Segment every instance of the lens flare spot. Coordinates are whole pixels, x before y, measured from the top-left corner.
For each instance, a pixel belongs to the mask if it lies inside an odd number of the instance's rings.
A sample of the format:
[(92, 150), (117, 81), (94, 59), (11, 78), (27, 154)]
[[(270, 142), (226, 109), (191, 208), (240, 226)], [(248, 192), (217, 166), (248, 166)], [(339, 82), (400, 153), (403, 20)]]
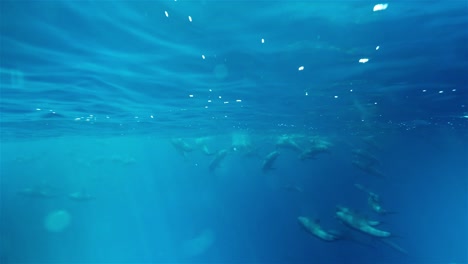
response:
[(45, 229), (51, 232), (61, 232), (66, 229), (69, 225), (71, 221), (71, 217), (69, 213), (67, 211), (63, 210), (58, 210), (50, 213), (45, 217), (44, 221), (44, 225)]

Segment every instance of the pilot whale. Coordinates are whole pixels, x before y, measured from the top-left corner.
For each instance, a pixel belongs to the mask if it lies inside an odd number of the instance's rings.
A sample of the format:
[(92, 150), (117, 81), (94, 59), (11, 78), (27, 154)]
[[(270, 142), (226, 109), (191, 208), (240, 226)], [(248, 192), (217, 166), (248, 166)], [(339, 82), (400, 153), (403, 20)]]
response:
[(189, 145), (186, 141), (181, 138), (172, 138), (171, 141), (171, 143), (178, 153), (179, 152), (182, 156), (186, 157), (186, 153), (191, 152), (193, 151), (193, 147)]
[(306, 217), (301, 216), (297, 218), (297, 219), (299, 223), (307, 232), (320, 239), (324, 241), (330, 242), (333, 241), (340, 239), (340, 235), (337, 232), (329, 231), (324, 230), (320, 225), (318, 220), (310, 220), (310, 219)]
[(338, 206), (335, 214), (338, 219), (346, 225), (351, 228), (366, 234), (373, 236), (373, 237), (386, 238), (391, 236), (390, 232), (378, 229), (374, 227), (381, 223), (377, 221), (372, 221), (365, 218), (359, 215), (348, 208)]
[(395, 213), (386, 210), (382, 207), (379, 195), (367, 189), (367, 188), (360, 184), (355, 184), (354, 186), (360, 190), (368, 194), (368, 204), (371, 209), (375, 212), (381, 215)]
[(73, 192), (67, 195), (70, 200), (81, 201), (88, 201), (96, 199), (94, 198), (96, 197), (90, 194), (84, 190), (80, 190), (82, 191)]
[(215, 170), (224, 159), (227, 155), (229, 150), (223, 149), (219, 151), (218, 151), (211, 162), (209, 166), (209, 171), (212, 172)]
[(273, 151), (266, 156), (262, 165), (262, 171), (265, 172), (266, 172), (273, 169), (273, 165), (275, 161), (280, 154), (278, 151)]
[(60, 196), (60, 195), (57, 190), (47, 185), (40, 185), (38, 186), (30, 187), (21, 189), (17, 192), (19, 195), (36, 198), (54, 198)]

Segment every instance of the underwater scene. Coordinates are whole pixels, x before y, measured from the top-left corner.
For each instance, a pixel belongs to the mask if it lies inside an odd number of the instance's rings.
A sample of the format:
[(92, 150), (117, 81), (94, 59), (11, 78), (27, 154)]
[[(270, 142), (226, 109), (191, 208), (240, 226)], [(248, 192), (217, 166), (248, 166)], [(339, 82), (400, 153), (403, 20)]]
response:
[(373, 1), (253, 0), (108, 0), (73, 0), (19, 1), (1, 0), (0, 5), (0, 263), (436, 263), (468, 263), (468, 2), (464, 0)]

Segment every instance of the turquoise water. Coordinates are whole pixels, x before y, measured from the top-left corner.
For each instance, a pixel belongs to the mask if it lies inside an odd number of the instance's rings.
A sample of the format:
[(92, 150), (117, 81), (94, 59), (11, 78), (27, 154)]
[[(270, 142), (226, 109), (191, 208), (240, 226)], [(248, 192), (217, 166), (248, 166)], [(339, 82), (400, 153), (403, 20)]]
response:
[[(0, 175), (1, 179), (0, 256), (2, 263), (341, 263), (468, 263), (468, 90), (468, 6), (466, 1), (393, 1), (386, 3), (359, 1), (0, 1)], [(338, 239), (326, 242), (306, 230), (297, 219), (303, 215)], [(392, 234), (387, 238), (374, 237), (353, 225), (358, 222), (367, 225), (375, 220), (383, 222), (373, 227)], [(338, 206), (350, 208), (354, 222), (350, 223), (338, 217)], [(372, 209), (372, 196), (384, 208), (380, 212)]]

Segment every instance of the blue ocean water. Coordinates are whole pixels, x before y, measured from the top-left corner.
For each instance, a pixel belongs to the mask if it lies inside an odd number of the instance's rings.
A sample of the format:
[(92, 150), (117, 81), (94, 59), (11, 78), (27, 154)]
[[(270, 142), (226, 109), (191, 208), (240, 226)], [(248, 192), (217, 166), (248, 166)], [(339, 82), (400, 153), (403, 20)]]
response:
[[(1, 1), (0, 11), (0, 263), (468, 263), (468, 3), (464, 0), (434, 1), (230, 1), (198, 0), (156, 1)], [(304, 225), (298, 217), (306, 217), (311, 225)], [(332, 237), (331, 242), (318, 236), (325, 233)], [(384, 232), (385, 237), (378, 237), (376, 231)], [(340, 218), (340, 212), (346, 212), (347, 218)]]

